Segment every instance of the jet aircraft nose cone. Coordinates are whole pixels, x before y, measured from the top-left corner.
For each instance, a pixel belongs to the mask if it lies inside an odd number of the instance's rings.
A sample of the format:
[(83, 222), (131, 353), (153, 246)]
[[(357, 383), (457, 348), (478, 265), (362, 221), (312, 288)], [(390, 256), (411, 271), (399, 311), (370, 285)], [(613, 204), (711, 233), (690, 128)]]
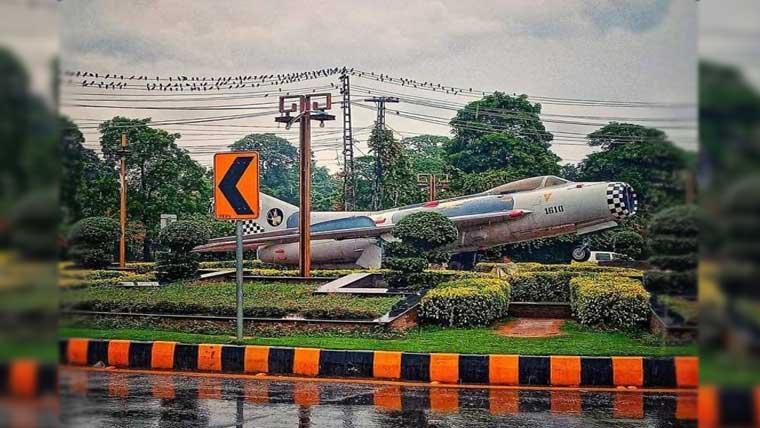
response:
[(621, 182), (614, 182), (612, 183), (608, 183), (606, 195), (608, 207), (613, 216), (621, 219), (627, 217), (633, 216), (637, 210), (637, 197), (635, 191), (629, 184)]

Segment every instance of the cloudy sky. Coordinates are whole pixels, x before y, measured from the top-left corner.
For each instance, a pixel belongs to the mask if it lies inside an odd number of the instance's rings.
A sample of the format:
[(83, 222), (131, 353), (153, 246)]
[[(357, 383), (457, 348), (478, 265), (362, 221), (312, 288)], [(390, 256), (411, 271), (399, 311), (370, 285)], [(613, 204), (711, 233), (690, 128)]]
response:
[[(696, 150), (695, 108), (696, 96), (697, 2), (686, 0), (591, 1), (483, 0), (477, 2), (390, 0), (383, 3), (329, 0), (318, 2), (163, 0), (159, 1), (63, 0), (57, 4), (60, 53), (64, 70), (156, 76), (226, 76), (287, 73), (341, 66), (452, 86), (571, 100), (542, 102), (546, 127), (556, 135), (553, 150), (568, 162), (577, 162), (591, 150), (579, 139), (613, 118), (662, 127), (678, 145)], [(236, 98), (216, 100), (148, 103), (128, 101), (145, 97), (147, 91), (82, 89), (80, 80), (74, 79), (65, 87), (62, 110), (85, 128), (89, 147), (97, 148), (97, 133), (91, 124), (118, 114), (162, 120), (217, 116), (231, 112), (166, 109), (180, 106), (209, 107), (230, 106), (247, 101)], [(296, 142), (297, 130), (275, 129), (272, 115), (196, 126), (182, 125), (164, 127), (184, 134), (181, 142), (200, 161), (207, 165), (213, 150), (219, 150), (249, 132), (271, 130)], [(474, 99), (470, 97), (413, 90), (354, 77), (354, 128), (357, 133), (359, 154), (366, 151), (365, 140), (375, 112), (357, 105), (372, 91), (389, 91), (458, 106)], [(394, 110), (448, 120), (454, 111), (401, 103), (390, 108), (387, 124), (401, 136), (429, 133), (449, 135), (449, 127), (393, 115)], [(317, 132), (318, 160), (336, 170), (340, 143), (339, 124), (336, 120)], [(333, 78), (282, 87), (286, 91), (338, 82)], [(140, 109), (147, 104), (161, 109)]]

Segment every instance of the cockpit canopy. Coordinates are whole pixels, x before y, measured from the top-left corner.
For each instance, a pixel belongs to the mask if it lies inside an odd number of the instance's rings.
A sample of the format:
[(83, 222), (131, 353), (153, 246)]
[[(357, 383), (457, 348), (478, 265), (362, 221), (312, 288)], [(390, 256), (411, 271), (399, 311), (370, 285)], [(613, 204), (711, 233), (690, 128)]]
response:
[(565, 179), (552, 175), (527, 178), (501, 185), (485, 192), (487, 194), (506, 194), (529, 191), (562, 185), (563, 185), (571, 182)]

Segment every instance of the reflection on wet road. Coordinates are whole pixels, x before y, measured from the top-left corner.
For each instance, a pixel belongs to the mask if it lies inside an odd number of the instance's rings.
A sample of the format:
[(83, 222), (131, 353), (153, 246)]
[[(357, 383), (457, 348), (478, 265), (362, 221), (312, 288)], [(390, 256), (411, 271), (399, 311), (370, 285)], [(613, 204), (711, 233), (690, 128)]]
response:
[(288, 381), (91, 371), (62, 368), (59, 373), (60, 411), (64, 426), (111, 426), (294, 427), (458, 427), (462, 426), (559, 427), (592, 427), (613, 426), (640, 427), (696, 426), (696, 392), (661, 393), (628, 391), (614, 391), (460, 388), (329, 382)]

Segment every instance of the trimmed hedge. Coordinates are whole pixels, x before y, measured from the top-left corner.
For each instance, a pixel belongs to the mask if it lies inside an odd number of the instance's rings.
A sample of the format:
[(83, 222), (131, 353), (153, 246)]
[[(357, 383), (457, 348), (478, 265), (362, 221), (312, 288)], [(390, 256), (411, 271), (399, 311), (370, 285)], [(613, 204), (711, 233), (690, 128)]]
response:
[(68, 234), (69, 247), (69, 255), (77, 266), (95, 268), (100, 268), (108, 266), (113, 260), (115, 245), (118, 238), (119, 227), (119, 223), (115, 220), (108, 217), (90, 217), (81, 220), (74, 224)]
[(579, 274), (575, 272), (561, 271), (557, 271), (541, 272), (530, 272), (516, 273), (509, 276), (509, 282), (511, 286), (511, 295), (510, 300), (516, 302), (569, 302), (569, 283), (571, 279)]
[(649, 228), (652, 249), (654, 253), (649, 262), (659, 270), (646, 272), (644, 279), (644, 284), (649, 291), (656, 294), (670, 294), (689, 295), (693, 296), (697, 294), (697, 279), (696, 270), (698, 262), (698, 236), (701, 226), (706, 224), (706, 218), (696, 205), (683, 205), (666, 209), (659, 212), (652, 218)]
[(428, 262), (426, 258), (416, 257), (388, 257), (383, 260), (384, 267), (405, 274), (420, 273), (426, 269), (428, 265)]
[[(236, 312), (235, 299), (235, 286), (233, 282), (219, 283), (185, 282), (154, 288), (91, 287), (61, 292), (61, 307), (66, 309), (177, 314), (196, 314), (234, 316)], [(360, 297), (341, 294), (323, 295), (312, 294), (318, 286), (314, 285), (257, 282), (244, 284), (244, 315), (255, 317), (279, 317), (291, 315), (324, 319), (374, 319), (386, 313), (403, 298), (399, 296), (379, 297), (372, 296)]]
[(666, 235), (664, 236), (658, 236), (650, 238), (649, 244), (652, 251), (656, 254), (686, 254), (698, 251), (699, 245), (698, 239), (695, 237), (678, 237)]
[(422, 322), (431, 323), (445, 326), (462, 327), (485, 326), (507, 315), (510, 296), (510, 286), (506, 281), (494, 278), (471, 278), (445, 282), (439, 285), (424, 296), (420, 304), (419, 315)]
[(648, 271), (642, 280), (647, 290), (655, 294), (684, 295), (690, 295), (694, 294), (695, 288), (697, 281), (697, 274), (695, 270), (683, 271), (685, 272), (673, 271)]
[(204, 224), (188, 221), (176, 221), (161, 230), (159, 237), (160, 244), (169, 251), (157, 252), (156, 257), (156, 275), (159, 281), (171, 282), (177, 280), (191, 278), (195, 276), (199, 267), (200, 255), (191, 252), (194, 247), (207, 242), (210, 238), (210, 232)]
[(499, 267), (505, 268), (512, 273), (539, 272), (568, 272), (577, 274), (598, 273), (613, 273), (622, 276), (634, 278), (640, 278), (643, 274), (641, 270), (630, 268), (605, 266), (601, 266), (595, 263), (590, 263), (586, 262), (582, 263), (562, 264), (546, 264), (529, 262), (521, 263), (500, 263), (482, 262), (477, 264), (475, 270), (479, 272), (492, 272), (494, 268)]
[(664, 255), (654, 256), (649, 259), (649, 262), (654, 266), (662, 270), (669, 270), (682, 271), (695, 270), (698, 265), (698, 259), (697, 254), (680, 255)]
[(604, 329), (632, 329), (639, 326), (648, 320), (650, 309), (649, 302), (650, 296), (639, 281), (614, 275), (592, 275), (576, 277), (570, 280), (570, 301), (573, 313), (579, 323), (586, 325)]
[(181, 279), (185, 279), (194, 277), (198, 270), (200, 255), (195, 253), (186, 253), (188, 254), (169, 252), (156, 252), (156, 276), (159, 281), (169, 282)]
[(646, 241), (640, 234), (630, 230), (623, 230), (625, 231), (618, 232), (613, 235), (612, 244), (615, 251), (626, 255), (630, 257), (634, 260), (640, 260), (646, 255)]

